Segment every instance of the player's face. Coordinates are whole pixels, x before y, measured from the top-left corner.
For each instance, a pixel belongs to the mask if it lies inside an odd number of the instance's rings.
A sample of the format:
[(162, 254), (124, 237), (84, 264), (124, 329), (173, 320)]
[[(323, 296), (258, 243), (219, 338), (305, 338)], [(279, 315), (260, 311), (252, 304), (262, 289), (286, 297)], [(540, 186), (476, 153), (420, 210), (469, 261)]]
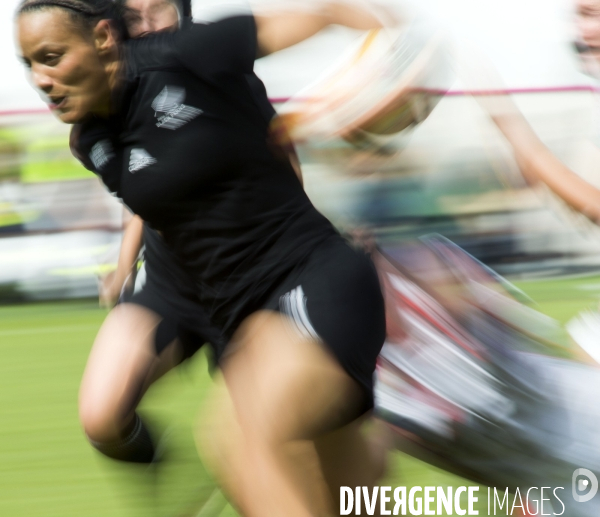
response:
[(578, 35), (580, 41), (593, 50), (600, 50), (600, 0), (576, 0), (576, 20)]
[(125, 21), (129, 35), (134, 38), (143, 36), (156, 31), (176, 29), (178, 27), (179, 19), (176, 7), (172, 3), (167, 0), (129, 0), (126, 4), (128, 9), (125, 15)]
[(31, 72), (31, 79), (35, 86), (43, 95), (51, 110), (65, 123), (77, 123), (90, 113), (100, 114), (108, 111), (110, 100), (110, 90), (108, 76), (98, 51), (96, 37), (91, 35), (87, 37), (78, 30), (67, 13), (59, 8), (20, 14), (18, 21), (18, 38), (23, 60)]

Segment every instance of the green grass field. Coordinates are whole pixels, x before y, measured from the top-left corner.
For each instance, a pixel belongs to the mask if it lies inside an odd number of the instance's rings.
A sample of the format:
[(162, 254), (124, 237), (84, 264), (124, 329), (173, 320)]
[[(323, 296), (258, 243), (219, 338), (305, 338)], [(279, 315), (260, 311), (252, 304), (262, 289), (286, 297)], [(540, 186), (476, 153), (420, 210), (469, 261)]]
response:
[[(208, 498), (213, 490), (212, 482), (196, 456), (192, 434), (194, 419), (211, 382), (203, 355), (167, 376), (155, 385), (144, 400), (143, 409), (161, 427), (167, 429), (168, 456), (163, 470), (157, 473), (137, 468), (117, 468), (94, 453), (85, 440), (77, 420), (77, 390), (88, 352), (96, 332), (106, 314), (93, 300), (0, 307), (0, 517), (177, 517), (184, 508)], [(519, 283), (520, 287), (539, 303), (539, 310), (564, 322), (584, 308), (597, 306), (600, 289), (600, 276), (586, 278)], [(396, 453), (386, 485), (451, 485), (456, 486), (468, 483)], [(486, 515), (485, 488), (480, 491), (480, 515)], [(227, 506), (220, 515), (236, 514)], [(219, 515), (213, 512), (200, 515)]]

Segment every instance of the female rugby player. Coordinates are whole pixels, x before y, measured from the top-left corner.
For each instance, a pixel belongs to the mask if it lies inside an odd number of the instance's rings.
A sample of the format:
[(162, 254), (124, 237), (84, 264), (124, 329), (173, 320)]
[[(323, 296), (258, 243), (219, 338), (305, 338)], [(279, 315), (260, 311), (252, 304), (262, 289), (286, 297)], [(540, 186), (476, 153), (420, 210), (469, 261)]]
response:
[[(105, 429), (120, 429), (119, 438), (108, 442), (91, 441), (99, 451), (112, 459), (142, 463), (160, 460), (156, 456), (152, 431), (135, 411), (140, 400), (149, 386), (160, 376), (200, 349), (204, 344), (216, 338), (216, 333), (211, 328), (195, 295), (193, 281), (156, 231), (137, 216), (132, 216), (126, 224), (117, 270), (103, 279), (101, 286), (101, 303), (112, 308), (119, 299), (119, 305), (106, 320), (95, 342), (93, 352), (86, 368), (80, 396), (81, 417), (84, 428), (95, 429), (96, 434)], [(176, 0), (131, 0), (119, 3), (125, 9), (124, 18), (129, 37), (141, 37), (158, 30), (176, 30), (185, 22), (189, 23), (190, 5), (182, 5)], [(136, 292), (131, 296), (123, 296), (125, 283), (135, 275), (142, 244), (144, 248), (144, 282), (136, 282)], [(259, 92), (264, 91), (263, 83), (254, 75), (248, 77), (249, 84)], [(271, 105), (265, 103), (263, 107), (267, 120), (276, 115)], [(292, 152), (290, 159), (297, 163), (296, 155)], [(222, 400), (219, 413), (224, 412)], [(78, 129), (75, 125), (74, 136)]]
[[(103, 428), (120, 429), (118, 443), (128, 443), (127, 447), (117, 447), (115, 443), (92, 442), (103, 453), (115, 459), (138, 462), (148, 462), (154, 460), (153, 445), (145, 425), (134, 412), (140, 398), (152, 382), (182, 360), (194, 354), (203, 344), (216, 338), (216, 334), (209, 324), (196, 297), (192, 280), (178, 260), (155, 230), (134, 215), (126, 225), (117, 270), (102, 281), (101, 302), (112, 307), (119, 297), (127, 280), (137, 266), (138, 256), (144, 243), (144, 258), (145, 280), (142, 288), (113, 311), (105, 322), (97, 339), (83, 380), (80, 401), (82, 422), (86, 429), (96, 428), (95, 435)], [(127, 33), (131, 37), (140, 37), (156, 30), (175, 30), (190, 12), (189, 5), (182, 5), (175, 0), (130, 0), (123, 3)], [(260, 93), (265, 88), (257, 77), (248, 77), (250, 85)], [(265, 118), (270, 119), (276, 114), (269, 103), (264, 103)], [(139, 432), (139, 439), (135, 438), (134, 432)], [(137, 338), (128, 342), (134, 334)], [(78, 144), (73, 141), (75, 151)]]
[[(309, 504), (295, 489), (284, 450), (294, 440), (313, 440), (321, 457), (323, 472), (335, 494), (338, 485), (372, 484), (360, 478), (359, 460), (366, 447), (358, 429), (359, 418), (371, 404), (373, 368), (385, 334), (383, 303), (376, 273), (368, 258), (350, 248), (309, 202), (288, 160), (274, 155), (266, 142), (268, 127), (246, 78), (257, 55), (266, 55), (299, 42), (334, 22), (364, 29), (380, 26), (376, 18), (361, 10), (328, 3), (316, 12), (288, 13), (266, 17), (241, 16), (118, 45), (117, 27), (120, 20), (110, 0), (25, 0), (18, 11), (19, 39), (24, 61), (31, 68), (33, 80), (63, 122), (83, 124), (78, 138), (79, 152), (89, 158), (89, 165), (130, 208), (159, 230), (194, 279), (194, 287), (213, 325), (219, 329), (220, 362), (246, 443), (239, 460), (237, 499), (246, 515), (311, 515)], [(108, 443), (114, 436), (94, 436), (86, 429), (93, 440)]]
[[(82, 422), (92, 443), (101, 452), (114, 459), (143, 463), (155, 460), (154, 445), (146, 425), (134, 411), (149, 385), (185, 358), (194, 354), (204, 343), (216, 338), (217, 334), (213, 331), (197, 300), (192, 279), (158, 234), (135, 215), (127, 224), (116, 273), (104, 279), (101, 297), (106, 304), (116, 301), (128, 276), (136, 265), (143, 241), (145, 248), (145, 264), (146, 280), (142, 289), (112, 311), (104, 323), (96, 339), (83, 379), (80, 395), (80, 413)], [(130, 2), (124, 3), (126, 28), (130, 36), (140, 36), (152, 30), (176, 29), (183, 18), (183, 6), (164, 0), (138, 0), (130, 7)], [(77, 126), (74, 131), (74, 141), (78, 130)], [(109, 435), (115, 439), (106, 440)]]
[[(488, 113), (493, 121), (511, 146), (522, 174), (530, 184), (543, 186), (563, 201), (567, 206), (585, 216), (593, 223), (600, 225), (600, 190), (568, 167), (541, 141), (518, 108), (508, 95), (486, 96), (482, 95), (477, 97), (480, 104)], [(600, 0), (575, 0), (577, 39), (574, 46), (582, 60), (583, 70), (595, 77), (600, 77)], [(600, 315), (596, 312), (589, 312), (581, 315), (568, 324), (567, 328), (571, 335), (589, 355), (581, 360), (597, 363), (600, 357), (598, 346), (600, 339)], [(577, 150), (578, 160), (581, 165), (587, 165), (588, 169), (581, 172), (597, 174), (597, 167), (599, 156), (599, 147), (596, 141), (580, 142)], [(473, 89), (485, 91), (497, 91), (502, 89), (502, 82), (498, 74), (487, 64), (481, 67), (486, 73), (479, 72)]]

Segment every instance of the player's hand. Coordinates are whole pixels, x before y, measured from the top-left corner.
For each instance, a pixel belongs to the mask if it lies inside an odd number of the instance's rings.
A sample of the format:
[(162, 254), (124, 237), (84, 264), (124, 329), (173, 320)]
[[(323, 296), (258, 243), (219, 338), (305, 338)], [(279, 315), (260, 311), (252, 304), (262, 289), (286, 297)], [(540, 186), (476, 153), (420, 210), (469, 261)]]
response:
[(117, 271), (113, 271), (99, 279), (99, 300), (100, 306), (109, 309), (115, 306), (120, 296), (123, 286), (123, 281), (118, 278)]

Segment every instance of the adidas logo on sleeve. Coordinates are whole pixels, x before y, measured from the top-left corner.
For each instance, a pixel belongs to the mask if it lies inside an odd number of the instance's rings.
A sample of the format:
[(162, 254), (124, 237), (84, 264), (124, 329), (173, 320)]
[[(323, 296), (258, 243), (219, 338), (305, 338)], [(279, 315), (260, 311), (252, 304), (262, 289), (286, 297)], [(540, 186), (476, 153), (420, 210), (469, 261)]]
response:
[(185, 89), (180, 87), (172, 86), (165, 86), (161, 92), (154, 100), (151, 106), (155, 112), (155, 116), (158, 120), (155, 126), (167, 129), (176, 130), (203, 113), (203, 110), (187, 105), (183, 104), (186, 94)]
[(99, 171), (115, 156), (113, 148), (111, 142), (106, 139), (98, 142), (92, 147), (89, 157), (96, 170)]
[(157, 160), (148, 153), (145, 149), (139, 148), (135, 148), (131, 150), (129, 165), (129, 172), (134, 173), (157, 162)]

